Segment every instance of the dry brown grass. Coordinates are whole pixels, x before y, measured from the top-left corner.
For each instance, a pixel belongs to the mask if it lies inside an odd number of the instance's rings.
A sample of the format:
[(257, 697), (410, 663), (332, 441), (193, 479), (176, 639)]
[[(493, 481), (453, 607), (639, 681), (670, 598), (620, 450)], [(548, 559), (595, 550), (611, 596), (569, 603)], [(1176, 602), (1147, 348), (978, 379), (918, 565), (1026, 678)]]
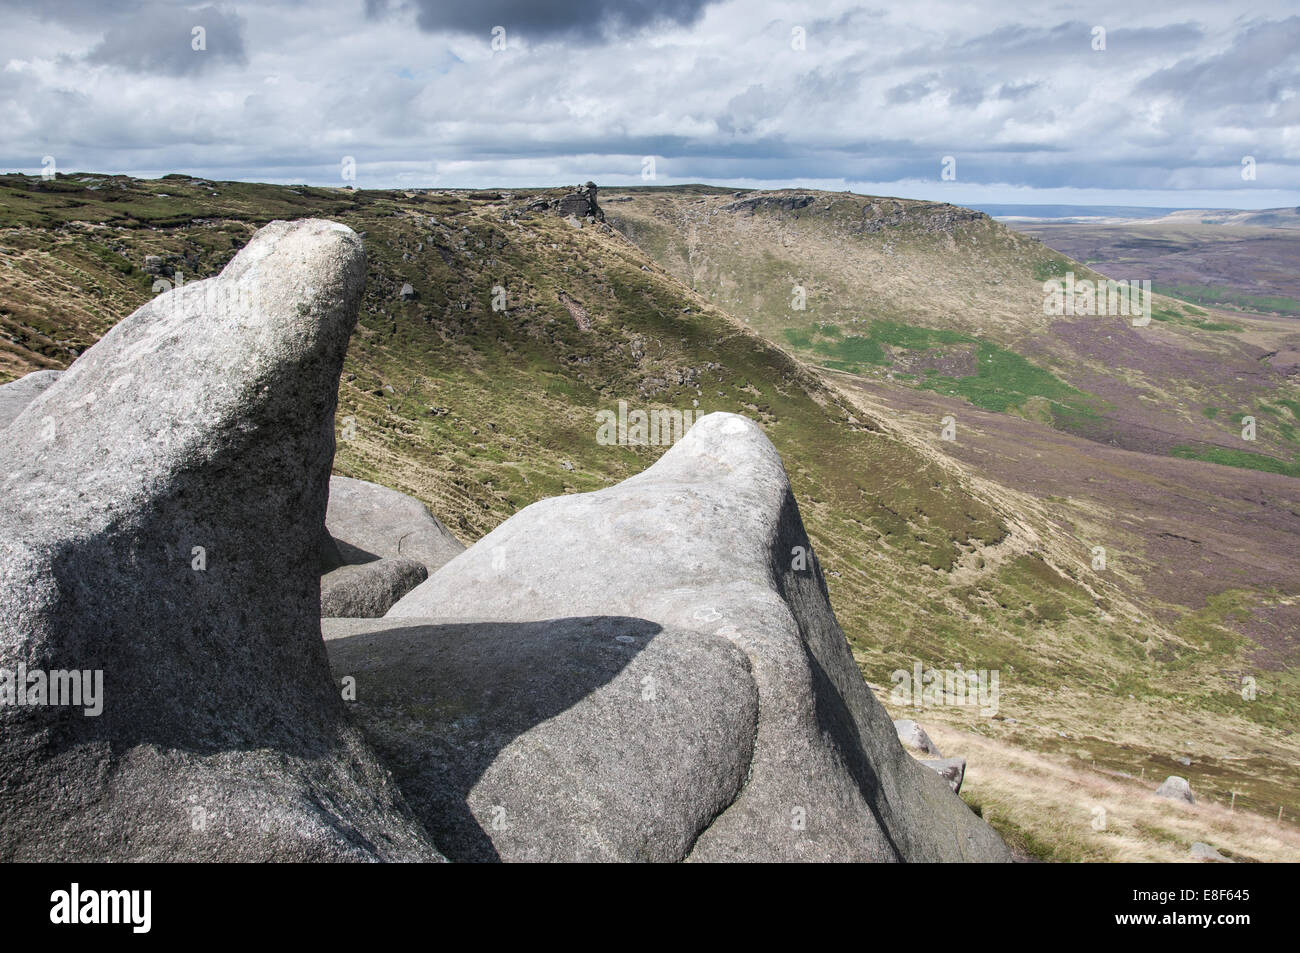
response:
[(1156, 781), (1125, 778), (1090, 769), (1065, 756), (1035, 752), (936, 722), (925, 722), (926, 730), (945, 755), (966, 757), (968, 764), (962, 794), (1014, 847), (1045, 859), (1060, 861), (1151, 862), (1188, 862), (1191, 843), (1201, 841), (1236, 859), (1269, 862), (1300, 862), (1300, 833), (1293, 820), (1268, 817), (1203, 801), (1191, 805), (1155, 796)]

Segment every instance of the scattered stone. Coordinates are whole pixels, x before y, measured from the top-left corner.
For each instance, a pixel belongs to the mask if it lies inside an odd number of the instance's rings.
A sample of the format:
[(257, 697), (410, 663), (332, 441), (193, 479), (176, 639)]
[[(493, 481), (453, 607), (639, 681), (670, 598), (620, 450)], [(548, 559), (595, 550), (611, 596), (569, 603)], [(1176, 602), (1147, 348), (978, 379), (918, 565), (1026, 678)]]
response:
[(1200, 842), (1194, 842), (1189, 849), (1189, 853), (1192, 858), (1203, 862), (1234, 863), (1234, 861), (1220, 853), (1217, 849), (1210, 845)]
[(1195, 803), (1195, 798), (1186, 779), (1176, 776), (1170, 776), (1159, 786), (1155, 793), (1160, 797), (1181, 800), (1187, 803)]
[(87, 672), (102, 710), (87, 715), (86, 704), (0, 705), (0, 859), (7, 861), (303, 861), (440, 859), (385, 770), (348, 719), (320, 638), (316, 562), (332, 458), (336, 388), (366, 276), (365, 254), (357, 235), (340, 224), (310, 220), (268, 224), (215, 279), (192, 282), (150, 300), (81, 356), (0, 439), (0, 666)]
[[(916, 763), (902, 747), (886, 712), (867, 687), (829, 604), (824, 577), (814, 556), (779, 456), (755, 423), (737, 415), (718, 413), (703, 417), (649, 469), (609, 489), (542, 500), (517, 513), (397, 603), (384, 620), (393, 624), (536, 623), (580, 617), (639, 620), (667, 631), (695, 630), (697, 640), (724, 639), (744, 654), (759, 702), (752, 758), (727, 741), (722, 765), (745, 762), (747, 779), (740, 791), (692, 843), (689, 860), (805, 860), (872, 861), (1009, 860), (1011, 854), (998, 836), (961, 801), (935, 772)], [(623, 823), (588, 810), (536, 815), (529, 838), (570, 842), (584, 837), (576, 830)], [(426, 714), (446, 698), (431, 690), (412, 698), (411, 718), (440, 741), (427, 745), (426, 765), (408, 759), (404, 772), (430, 772), (458, 742)], [(608, 723), (609, 744), (630, 752), (648, 734), (643, 710), (630, 704)], [(570, 803), (596, 802), (605, 766), (592, 757), (565, 779)], [(673, 783), (694, 799), (688, 816), (703, 817), (720, 782), (714, 772), (699, 793), (675, 771)], [(402, 787), (421, 818), (437, 813), (440, 795), (422, 783)], [(675, 723), (713, 732), (687, 697), (671, 696)], [(686, 674), (665, 661), (638, 677), (641, 688)], [(426, 651), (425, 670), (435, 670), (442, 655), (436, 644), (416, 639), (412, 652)], [(482, 831), (504, 857), (511, 852), (509, 837), (487, 825)], [(621, 770), (649, 773), (654, 767), (630, 758)], [(798, 570), (789, 555), (801, 546), (809, 558)], [(365, 728), (382, 748), (383, 724)], [(561, 669), (569, 663), (559, 650), (548, 664)], [(638, 658), (659, 662), (653, 648)], [(588, 717), (578, 700), (574, 717)], [(651, 786), (646, 797), (665, 797)], [(461, 710), (472, 718), (476, 702)], [(582, 735), (565, 733), (573, 746)], [(680, 736), (659, 743), (685, 744)]]
[(418, 300), (419, 294), (410, 283), (404, 283), (401, 287), (399, 294), (400, 299), (404, 301), (411, 301)]
[(557, 297), (570, 313), (579, 329), (583, 331), (592, 331), (593, 325), (588, 313), (582, 305), (563, 291), (558, 291)]
[(1185, 766), (1189, 766), (1193, 763), (1190, 758), (1184, 755), (1181, 755), (1174, 758), (1176, 762)]
[(936, 746), (922, 727), (912, 719), (894, 720), (893, 724), (899, 739), (905, 747), (914, 749), (937, 758), (943, 757)]

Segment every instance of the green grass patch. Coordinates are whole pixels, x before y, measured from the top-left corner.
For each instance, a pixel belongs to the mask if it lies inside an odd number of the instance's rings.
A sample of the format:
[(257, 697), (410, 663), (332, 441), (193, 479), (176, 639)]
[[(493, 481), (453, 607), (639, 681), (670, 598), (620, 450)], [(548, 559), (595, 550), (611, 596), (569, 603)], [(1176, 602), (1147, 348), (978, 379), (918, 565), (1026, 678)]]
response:
[(888, 367), (894, 363), (893, 350), (924, 351), (967, 345), (975, 350), (975, 372), (967, 376), (948, 376), (935, 367), (922, 368), (919, 379), (911, 372), (895, 377), (928, 390), (964, 398), (979, 408), (1002, 413), (1020, 406), (1032, 398), (1045, 398), (1059, 425), (1077, 424), (1080, 418), (1096, 418), (1102, 402), (1066, 384), (1049, 371), (984, 338), (949, 329), (933, 329), (878, 318), (864, 327), (864, 333), (844, 335), (837, 326), (822, 327), (788, 328), (782, 332), (788, 343), (816, 355), (826, 367), (857, 373), (869, 366)]
[(1071, 263), (1066, 258), (1053, 258), (1037, 262), (1033, 266), (1033, 275), (1036, 280), (1045, 282), (1054, 278), (1063, 278), (1071, 268)]
[(1176, 309), (1152, 307), (1152, 316), (1154, 320), (1207, 331), (1228, 331), (1235, 332), (1244, 330), (1243, 326), (1234, 323), (1210, 321), (1190, 316)]
[(1280, 295), (1258, 295), (1238, 290), (1213, 286), (1182, 284), (1153, 286), (1153, 292), (1203, 305), (1229, 307), (1239, 310), (1300, 316), (1300, 300)]
[(1210, 462), (1233, 467), (1274, 473), (1294, 477), (1300, 477), (1300, 462), (1289, 462), (1254, 452), (1207, 446), (1196, 447), (1181, 445), (1173, 448), (1170, 454), (1176, 457)]

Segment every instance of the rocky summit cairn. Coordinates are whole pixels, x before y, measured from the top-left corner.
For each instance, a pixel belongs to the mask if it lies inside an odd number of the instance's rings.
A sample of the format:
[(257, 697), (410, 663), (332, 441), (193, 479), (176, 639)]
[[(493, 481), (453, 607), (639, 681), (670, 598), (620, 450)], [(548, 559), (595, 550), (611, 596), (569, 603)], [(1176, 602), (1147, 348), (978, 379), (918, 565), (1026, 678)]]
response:
[(0, 433), (0, 665), (27, 694), (0, 706), (0, 857), (6, 860), (354, 860), (439, 858), (392, 782), (346, 716), (320, 640), (318, 565), (332, 455), (337, 382), (365, 280), (365, 256), (359, 237), (342, 225), (312, 219), (262, 228), (217, 278), (191, 283), (152, 300), (114, 328)]
[(598, 186), (593, 182), (588, 182), (557, 198), (541, 198), (526, 206), (527, 211), (548, 211), (578, 223), (584, 222), (595, 223), (605, 221), (605, 214), (597, 202)]
[[(916, 861), (1011, 859), (1001, 839), (953, 793), (947, 781), (906, 754), (887, 715), (864, 682), (836, 619), (779, 456), (757, 425), (741, 416), (720, 413), (704, 417), (650, 469), (607, 490), (543, 500), (519, 512), (399, 601), (383, 621), (327, 626), (335, 675), (357, 677), (359, 718), (417, 812), (445, 851), (506, 859), (618, 859)], [(494, 687), (465, 675), (476, 654), (492, 672), (510, 664), (509, 650), (487, 641), (513, 646), (553, 674), (507, 671)], [(449, 815), (446, 788), (466, 793), (466, 811)], [(496, 690), (528, 707), (525, 716), (509, 712)], [(539, 800), (565, 809), (536, 811)], [(388, 691), (369, 705), (367, 691)]]

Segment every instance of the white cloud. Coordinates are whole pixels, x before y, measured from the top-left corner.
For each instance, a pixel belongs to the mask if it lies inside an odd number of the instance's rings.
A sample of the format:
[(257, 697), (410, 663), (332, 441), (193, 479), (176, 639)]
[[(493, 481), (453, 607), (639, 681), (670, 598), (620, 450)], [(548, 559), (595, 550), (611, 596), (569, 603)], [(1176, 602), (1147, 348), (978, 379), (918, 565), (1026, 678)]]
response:
[[(1290, 38), (1300, 33), (1284, 2), (1260, 3), (1250, 12), (1196, 0), (1166, 11), (1147, 11), (1130, 2), (1049, 6), (1029, 23), (1000, 3), (963, 4), (926, 0), (880, 9), (756, 0), (671, 4), (666, 17), (600, 19), (593, 1), (567, 6), (579, 16), (512, 16), (526, 7), (501, 2), (446, 22), (419, 16), (414, 4), (394, 1), (384, 15), (368, 16), (364, 0), (173, 5), (165, 17), (154, 3), (85, 3), (82, 18), (60, 17), (35, 0), (8, 0), (0, 52), (1, 168), (35, 170), (48, 153), (65, 169), (142, 173), (184, 171), (217, 177), (336, 184), (342, 155), (356, 156), (359, 185), (552, 185), (592, 178), (603, 184), (639, 184), (642, 156), (657, 156), (658, 182), (713, 181), (746, 186), (800, 184), (967, 201), (1057, 201), (1081, 191), (1109, 204), (1140, 204), (1135, 195), (1158, 196), (1160, 205), (1188, 205), (1192, 196), (1218, 196), (1217, 205), (1300, 204), (1300, 61)], [(225, 52), (196, 64), (185, 22), (199, 12), (215, 23)], [(508, 48), (494, 53), (487, 19), (506, 19)], [(1238, 172), (1242, 154), (1257, 157), (1258, 178), (1245, 183)], [(938, 181), (944, 155), (957, 157), (957, 182)], [(1106, 27), (1107, 51), (1092, 51), (1092, 26)], [(805, 30), (805, 50), (792, 49), (792, 28)]]

